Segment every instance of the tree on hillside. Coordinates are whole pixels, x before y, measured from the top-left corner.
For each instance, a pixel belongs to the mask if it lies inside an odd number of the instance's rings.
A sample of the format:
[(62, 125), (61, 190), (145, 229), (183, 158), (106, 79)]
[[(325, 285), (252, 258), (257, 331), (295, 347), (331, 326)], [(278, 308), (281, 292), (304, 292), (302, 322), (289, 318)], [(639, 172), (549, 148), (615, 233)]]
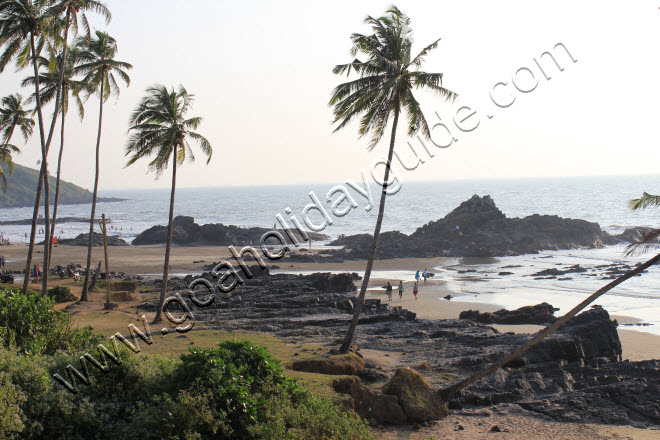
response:
[(94, 36), (87, 38), (79, 38), (76, 45), (79, 51), (78, 56), (81, 63), (75, 68), (75, 72), (83, 75), (82, 80), (85, 84), (88, 95), (99, 94), (99, 118), (96, 147), (95, 166), (95, 176), (90, 221), (89, 241), (87, 250), (86, 273), (82, 291), (80, 301), (87, 301), (88, 297), (89, 275), (90, 277), (96, 204), (97, 200), (100, 165), (100, 151), (103, 115), (103, 105), (111, 95), (118, 96), (120, 91), (117, 78), (129, 86), (130, 78), (126, 71), (131, 69), (132, 65), (115, 59), (118, 50), (116, 40), (105, 32), (96, 31)]
[[(0, 112), (0, 129), (2, 132), (2, 144), (0, 144), (0, 163), (7, 164), (8, 173), (11, 174), (13, 165), (12, 153), (20, 153), (20, 149), (11, 143), (14, 132), (18, 127), (26, 143), (33, 132), (33, 128), (35, 123), (30, 115), (31, 111), (23, 108), (23, 99), (21, 95), (17, 93), (2, 98)], [(5, 172), (0, 165), (0, 183), (4, 192), (7, 186), (7, 180)]]
[(171, 159), (172, 169), (172, 177), (168, 227), (163, 273), (163, 280), (158, 309), (153, 323), (162, 322), (162, 312), (167, 286), (173, 226), (177, 167), (185, 160), (194, 161), (194, 156), (189, 141), (195, 142), (206, 157), (208, 165), (212, 155), (212, 148), (210, 142), (200, 134), (193, 131), (197, 129), (203, 120), (199, 117), (187, 117), (193, 101), (193, 95), (188, 94), (183, 86), (169, 90), (163, 85), (155, 85), (148, 88), (145, 96), (131, 115), (129, 131), (130, 135), (126, 149), (126, 156), (130, 155), (127, 167), (144, 157), (154, 158), (149, 162), (149, 169), (156, 173), (157, 177), (165, 171)]
[(443, 74), (418, 71), (427, 54), (438, 46), (440, 39), (425, 47), (420, 53), (413, 57), (411, 51), (413, 41), (409, 18), (394, 5), (380, 18), (367, 17), (364, 22), (371, 27), (373, 35), (351, 34), (352, 47), (351, 56), (364, 55), (363, 61), (356, 57), (351, 63), (336, 66), (332, 72), (338, 75), (356, 73), (359, 78), (339, 85), (334, 90), (329, 105), (333, 107), (334, 122), (338, 124), (334, 131), (340, 131), (356, 118), (360, 118), (359, 136), (370, 135), (369, 149), (373, 149), (383, 137), (391, 117), (393, 118), (387, 159), (377, 219), (369, 257), (354, 314), (340, 351), (346, 353), (350, 348), (361, 312), (373, 265), (383, 219), (389, 178), (399, 117), (402, 112), (407, 116), (407, 132), (410, 137), (420, 133), (428, 139), (430, 135), (429, 126), (417, 100), (413, 94), (413, 89), (427, 89), (436, 93), (445, 100), (455, 100), (458, 95), (442, 86)]

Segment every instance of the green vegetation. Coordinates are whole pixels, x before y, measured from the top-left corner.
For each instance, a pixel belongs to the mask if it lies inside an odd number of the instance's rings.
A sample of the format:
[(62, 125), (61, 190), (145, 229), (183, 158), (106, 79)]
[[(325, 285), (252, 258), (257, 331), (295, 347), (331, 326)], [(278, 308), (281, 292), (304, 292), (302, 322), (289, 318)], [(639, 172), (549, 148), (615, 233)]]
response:
[[(192, 348), (177, 360), (158, 355), (137, 355), (126, 349), (115, 350), (108, 339), (101, 341), (116, 358), (117, 362), (108, 360), (105, 375), (93, 364), (76, 358), (62, 352), (84, 354), (85, 348), (100, 343), (89, 328), (79, 330), (71, 328), (70, 316), (54, 309), (52, 300), (30, 292), (27, 296), (15, 291), (2, 290), (0, 294), (0, 333), (4, 347), (0, 348), (0, 438), (17, 439), (162, 439), (310, 439), (329, 440), (334, 439), (365, 440), (373, 438), (365, 422), (326, 399), (315, 397), (303, 389), (292, 379), (285, 377), (281, 365), (264, 348), (243, 340), (226, 340), (211, 348)], [(69, 364), (89, 377), (89, 387), (67, 374)], [(69, 382), (74, 381), (78, 394), (70, 393), (51, 377), (56, 373)], [(99, 350), (88, 350), (103, 365), (104, 359)]]
[(47, 295), (48, 297), (53, 299), (55, 303), (59, 303), (76, 301), (78, 298), (72, 294), (71, 289), (67, 286), (56, 286), (48, 290)]
[[(7, 176), (8, 184), (6, 193), (0, 192), (0, 208), (30, 206), (34, 204), (35, 192), (39, 175), (39, 171), (14, 163), (12, 174)], [(61, 181), (60, 186), (59, 203), (66, 204), (89, 203), (92, 198), (92, 194), (87, 190), (69, 182)], [(50, 176), (51, 186), (55, 188), (57, 178)]]
[(76, 351), (91, 346), (101, 339), (93, 335), (91, 327), (80, 329), (73, 328), (73, 324), (71, 316), (64, 312), (53, 309), (54, 301), (33, 291), (24, 294), (18, 289), (8, 290), (0, 288), (0, 345), (6, 348), (12, 348), (24, 353), (39, 355), (52, 355), (59, 351)]

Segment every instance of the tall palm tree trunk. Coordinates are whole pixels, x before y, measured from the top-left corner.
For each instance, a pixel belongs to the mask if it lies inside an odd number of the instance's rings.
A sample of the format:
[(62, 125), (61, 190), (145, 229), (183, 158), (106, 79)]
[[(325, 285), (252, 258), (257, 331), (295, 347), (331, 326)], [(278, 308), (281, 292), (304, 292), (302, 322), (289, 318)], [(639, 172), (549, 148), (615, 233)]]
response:
[[(55, 236), (55, 232), (57, 213), (58, 209), (59, 195), (60, 184), (61, 170), (61, 165), (63, 154), (64, 141), (65, 127), (65, 114), (62, 110), (61, 131), (61, 137), (60, 148), (58, 158), (57, 172), (56, 181), (56, 186), (52, 218), (51, 225), (51, 238)], [(52, 253), (53, 240), (51, 240), (49, 247), (49, 261), (48, 267), (50, 267), (50, 260)]]
[(370, 257), (367, 264), (364, 277), (355, 311), (346, 336), (340, 348), (340, 353), (348, 353), (354, 337), (355, 332), (365, 299), (366, 292), (368, 285), (376, 254), (378, 240), (384, 215), (385, 203), (387, 195), (387, 189), (394, 148), (397, 127), (400, 110), (397, 95), (397, 104), (394, 117), (387, 163), (384, 175), (383, 187), (380, 200), (379, 209), (371, 249)]
[(167, 286), (169, 271), (169, 263), (173, 231), (174, 206), (175, 200), (176, 177), (177, 163), (177, 146), (175, 146), (173, 153), (173, 168), (169, 218), (165, 257), (163, 271), (163, 281), (159, 300), (159, 304), (156, 315), (153, 322), (154, 324), (162, 321), (162, 309), (164, 304)]
[(32, 54), (32, 61), (35, 79), (35, 96), (42, 154), (42, 159), (38, 181), (32, 220), (30, 239), (26, 261), (26, 265), (25, 276), (23, 286), (23, 294), (27, 293), (28, 286), (36, 233), (41, 197), (42, 187), (46, 170), (47, 156), (42, 111), (40, 97), (40, 91), (35, 43), (33, 34), (30, 34), (30, 42)]
[(439, 391), (440, 396), (446, 401), (453, 395), (498, 369), (515, 359), (550, 335), (599, 297), (628, 279), (639, 274), (648, 268), (660, 261), (660, 253), (634, 269), (627, 272), (601, 288), (595, 292), (559, 319), (539, 333), (525, 345), (504, 356), (483, 370), (454, 384)]
[(101, 81), (101, 85), (99, 99), (100, 99), (99, 114), (99, 120), (96, 150), (96, 162), (95, 177), (90, 223), (89, 239), (86, 266), (86, 273), (82, 291), (80, 301), (88, 301), (88, 286), (91, 267), (91, 263), (93, 243), (93, 239), (95, 215), (98, 187), (100, 164), (99, 153), (100, 155), (100, 146), (102, 127), (103, 104), (104, 90), (104, 81)]
[(44, 262), (42, 286), (42, 294), (45, 295), (47, 290), (48, 266), (50, 262), (49, 216), (48, 217), (49, 201), (49, 196), (47, 162), (47, 157), (50, 144), (51, 143), (59, 111), (59, 104), (64, 74), (64, 67), (66, 59), (67, 49), (68, 33), (70, 26), (70, 12), (67, 12), (67, 16), (64, 37), (64, 46), (62, 54), (62, 63), (56, 93), (55, 106), (47, 141), (45, 137), (40, 97), (40, 91), (36, 52), (34, 40), (34, 35), (30, 33), (32, 55), (33, 59), (32, 61), (35, 79), (35, 95), (39, 126), (42, 151), (42, 160), (35, 198), (35, 207), (33, 213), (30, 238), (26, 260), (26, 273), (23, 285), (23, 293), (27, 293), (31, 265), (33, 254), (42, 188), (42, 184), (46, 185), (45, 198), (45, 221)]

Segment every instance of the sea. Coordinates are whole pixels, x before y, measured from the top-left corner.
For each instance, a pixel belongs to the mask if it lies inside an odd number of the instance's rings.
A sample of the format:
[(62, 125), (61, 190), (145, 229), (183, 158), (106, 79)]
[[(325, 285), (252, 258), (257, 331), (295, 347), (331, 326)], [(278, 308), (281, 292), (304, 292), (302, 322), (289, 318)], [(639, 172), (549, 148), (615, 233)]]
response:
[[(598, 222), (605, 231), (615, 234), (634, 226), (660, 227), (660, 208), (633, 212), (628, 206), (629, 200), (640, 196), (643, 192), (660, 193), (660, 175), (643, 176), (571, 177), (517, 179), (402, 182), (398, 191), (388, 196), (382, 231), (396, 230), (409, 234), (422, 225), (441, 218), (473, 195), (490, 195), (499, 209), (509, 217), (522, 217), (534, 214), (546, 214)], [(603, 271), (596, 266), (614, 263), (635, 263), (650, 258), (651, 254), (625, 257), (625, 245), (615, 245), (597, 249), (546, 251), (537, 254), (487, 259), (450, 259), (443, 265), (430, 269), (465, 301), (485, 302), (513, 308), (545, 301), (560, 309), (558, 314), (564, 313), (607, 282), (596, 275)], [(187, 188), (176, 189), (175, 215), (192, 216), (198, 224), (221, 223), (228, 225), (274, 227), (278, 213), (292, 227), (291, 215), (303, 222), (305, 206), (307, 217), (315, 226), (325, 226), (322, 232), (333, 238), (343, 234), (372, 233), (377, 214), (380, 191), (375, 184), (370, 185), (372, 201), (364, 184), (358, 181), (354, 184), (363, 194), (343, 183), (264, 186)], [(152, 226), (167, 224), (170, 189), (101, 191), (101, 196), (123, 198), (121, 202), (106, 202), (97, 204), (97, 216), (103, 213), (113, 221), (109, 234), (121, 236), (129, 242), (139, 233)], [(641, 325), (622, 327), (660, 334), (660, 268), (655, 267), (617, 287), (596, 301), (612, 314), (636, 317)], [(561, 269), (578, 263), (589, 271), (583, 274), (566, 274), (568, 280), (548, 279), (539, 280), (531, 274), (554, 266)], [(0, 233), (15, 243), (24, 242), (30, 225), (0, 225)], [(57, 225), (57, 236), (70, 239), (88, 230), (88, 224), (75, 222)], [(58, 217), (89, 217), (90, 205), (65, 205), (59, 207)], [(31, 218), (32, 208), (0, 209), (0, 220), (19, 220)], [(333, 214), (328, 197), (335, 201), (342, 193), (329, 194), (341, 184), (352, 197), (336, 207), (336, 211), (346, 211), (341, 217)], [(373, 273), (374, 278), (413, 276), (403, 273)], [(321, 204), (328, 214), (327, 219), (314, 206)], [(512, 274), (499, 275), (503, 270)], [(477, 272), (461, 272), (470, 269)]]

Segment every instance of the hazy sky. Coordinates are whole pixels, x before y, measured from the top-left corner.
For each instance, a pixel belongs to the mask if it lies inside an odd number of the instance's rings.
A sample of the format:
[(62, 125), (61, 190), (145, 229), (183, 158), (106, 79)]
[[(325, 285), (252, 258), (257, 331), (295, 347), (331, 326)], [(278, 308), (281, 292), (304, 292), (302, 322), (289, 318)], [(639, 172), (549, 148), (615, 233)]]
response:
[[(444, 73), (444, 85), (462, 96), (456, 103), (448, 104), (428, 92), (416, 91), (430, 124), (438, 123), (437, 113), (459, 139), (446, 149), (431, 148), (436, 156), (414, 170), (402, 173), (403, 180), (473, 179), (581, 175), (637, 174), (657, 173), (660, 156), (657, 140), (660, 64), (657, 53), (660, 34), (660, 13), (658, 2), (558, 1), (547, 3), (523, 1), (399, 1), (395, 4), (411, 17), (417, 51), (441, 36), (441, 45), (426, 58), (425, 71)], [(179, 187), (336, 182), (359, 177), (361, 169), (386, 152), (386, 141), (368, 153), (366, 140), (357, 138), (357, 124), (333, 135), (331, 111), (327, 104), (332, 88), (346, 79), (330, 73), (333, 65), (350, 61), (350, 33), (370, 31), (362, 22), (366, 14), (382, 15), (391, 1), (240, 1), (108, 0), (114, 18), (108, 27), (96, 19), (96, 28), (105, 29), (118, 40), (118, 59), (134, 64), (131, 86), (105, 106), (102, 145), (101, 191), (122, 188), (170, 186), (170, 171), (156, 181), (143, 161), (125, 169), (124, 147), (129, 114), (149, 84), (184, 85), (196, 98), (192, 114), (206, 118), (199, 131), (211, 141), (215, 154), (208, 167), (202, 159), (178, 171)], [(97, 125), (98, 99), (92, 96), (86, 105), (86, 117), (81, 125), (70, 112), (63, 168), (64, 178), (90, 189), (93, 181), (93, 157)], [(478, 111), (470, 120), (480, 124), (470, 133), (460, 132), (451, 120), (462, 105)], [(10, 71), (0, 75), (0, 95), (18, 91), (27, 96), (31, 91), (18, 86), (26, 71), (15, 74)], [(40, 156), (36, 135), (15, 161), (33, 167)], [(515, 100), (508, 108), (497, 108), (490, 99), (494, 86), (502, 81), (493, 94), (500, 103)], [(50, 169), (54, 174), (59, 138), (51, 146)], [(559, 72), (548, 56), (540, 57), (544, 51), (551, 51), (564, 69)], [(403, 130), (396, 145), (410, 158)], [(516, 82), (522, 90), (538, 84), (533, 92), (521, 93), (511, 82), (517, 71)], [(557, 43), (563, 43), (577, 61), (573, 63)], [(533, 59), (537, 60), (552, 80), (547, 81)], [(435, 127), (439, 144), (443, 127)]]

